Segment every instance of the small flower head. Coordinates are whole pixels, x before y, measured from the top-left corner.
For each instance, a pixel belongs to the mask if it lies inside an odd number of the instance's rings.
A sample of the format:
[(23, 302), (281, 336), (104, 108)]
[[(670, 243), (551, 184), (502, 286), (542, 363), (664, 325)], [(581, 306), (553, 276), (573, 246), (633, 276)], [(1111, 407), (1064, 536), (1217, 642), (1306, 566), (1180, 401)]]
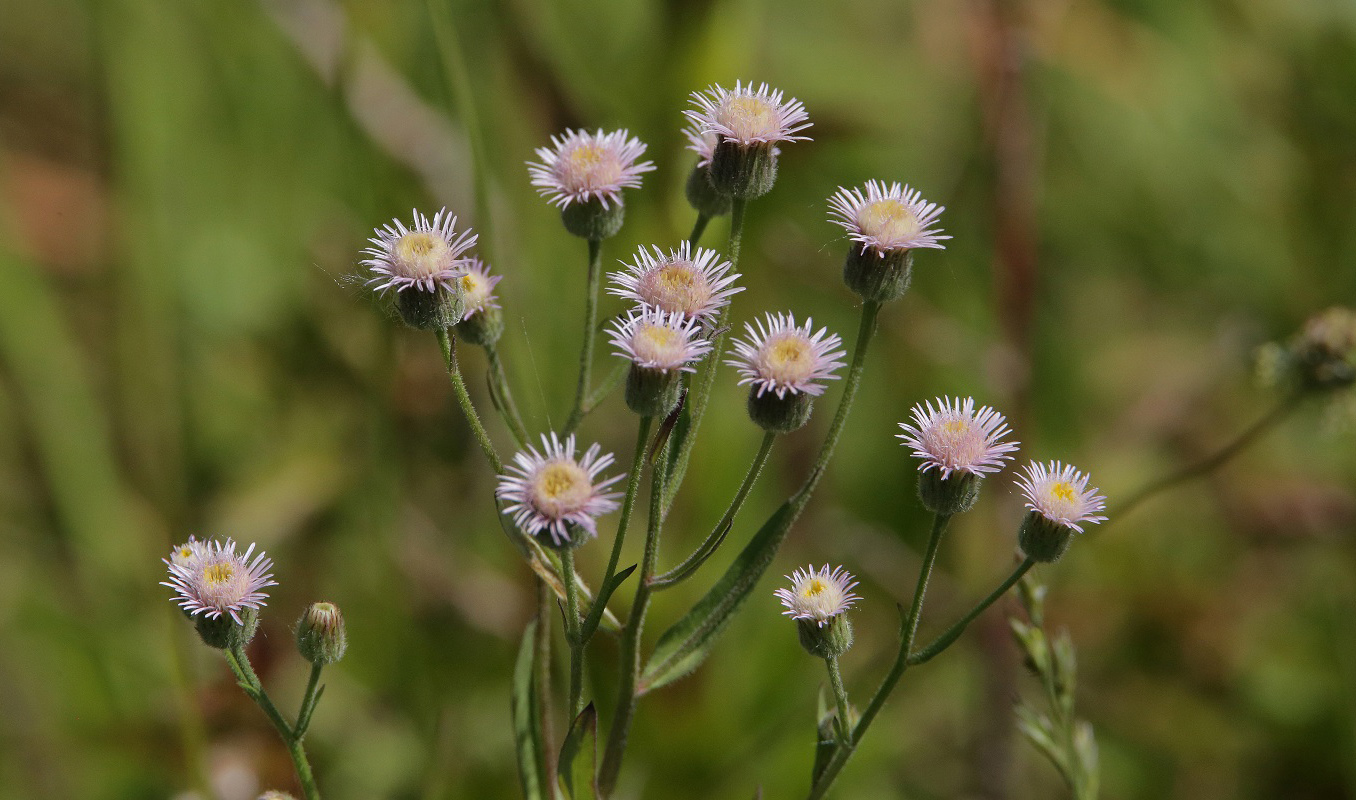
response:
[(933, 225), (945, 208), (923, 200), (919, 192), (897, 183), (892, 184), (871, 180), (865, 186), (865, 192), (858, 188), (848, 189), (840, 187), (837, 193), (830, 199), (833, 221), (847, 230), (851, 239), (860, 244), (862, 254), (871, 249), (881, 258), (892, 252), (921, 248), (945, 249), (941, 241), (950, 238)]
[(491, 308), (498, 308), (497, 299), (492, 291), (503, 276), (489, 274), (489, 269), (479, 258), (471, 257), (464, 262), (464, 273), (458, 278), (465, 304), (463, 320), (467, 319), (478, 312)]
[(747, 338), (734, 340), (732, 357), (726, 363), (737, 368), (741, 376), (739, 385), (753, 384), (757, 395), (772, 392), (780, 398), (789, 393), (803, 393), (813, 396), (821, 395), (825, 388), (823, 381), (838, 378), (833, 373), (845, 364), (839, 359), (845, 355), (840, 337), (822, 328), (812, 334), (812, 319), (807, 318), (804, 325), (797, 326), (793, 314), (768, 314), (764, 320), (756, 320), (756, 325), (745, 323)]
[(173, 548), (169, 559), (163, 559), (167, 565), (176, 565), (187, 568), (197, 563), (205, 553), (209, 552), (209, 542), (200, 541), (190, 536), (188, 541)]
[(368, 241), (372, 244), (362, 252), (370, 257), (360, 262), (374, 274), (366, 283), (379, 291), (394, 289), (400, 293), (412, 289), (431, 293), (440, 288), (455, 293), (457, 280), (465, 271), (465, 262), (461, 255), (476, 243), (478, 237), (469, 230), (457, 233), (455, 229), (457, 218), (443, 209), (429, 219), (415, 209), (412, 224), (408, 229), (398, 218), (391, 224), (375, 230), (375, 236)]
[(530, 447), (514, 456), (514, 463), (508, 466), (508, 473), (502, 476), (496, 491), (497, 496), (511, 504), (504, 511), (511, 514), (516, 524), (530, 535), (549, 533), (553, 546), (569, 546), (581, 543), (582, 539), (573, 540), (572, 528), (582, 529), (589, 536), (597, 535), (595, 518), (618, 508), (619, 493), (604, 491), (625, 476), (619, 475), (599, 481), (599, 474), (614, 462), (612, 454), (600, 455), (600, 445), (594, 444), (578, 459), (575, 455), (575, 438), (572, 434), (562, 443), (554, 432), (549, 437), (542, 435), (542, 452)]
[(719, 135), (713, 132), (703, 130), (702, 125), (693, 119), (689, 126), (683, 129), (682, 133), (689, 141), (687, 148), (696, 154), (698, 158), (696, 166), (701, 169), (710, 165), (715, 149), (719, 141)]
[(688, 318), (680, 313), (670, 313), (658, 308), (643, 306), (631, 311), (625, 320), (616, 321), (611, 331), (611, 341), (617, 349), (615, 354), (629, 359), (638, 367), (661, 372), (680, 371), (695, 372), (694, 364), (711, 350), (712, 344), (702, 336), (696, 320)]
[(224, 544), (217, 541), (201, 542), (202, 552), (182, 565), (168, 559), (169, 580), (161, 584), (176, 590), (179, 606), (191, 616), (200, 615), (213, 620), (227, 613), (238, 625), (244, 625), (240, 613), (246, 609), (259, 610), (267, 601), (266, 587), (276, 585), (269, 571), (273, 564), (262, 551), (254, 555), (254, 543), (242, 554), (237, 553), (235, 544), (229, 537)]
[(633, 263), (625, 264), (627, 270), (611, 273), (611, 294), (693, 320), (713, 320), (721, 309), (729, 303), (729, 298), (744, 289), (731, 286), (740, 275), (730, 274), (731, 264), (720, 259), (718, 252), (697, 247), (694, 255), (688, 242), (684, 242), (666, 254), (656, 246), (652, 254), (641, 246)]
[(834, 618), (845, 613), (860, 597), (850, 591), (858, 584), (841, 566), (831, 570), (826, 563), (819, 571), (810, 566), (797, 570), (787, 578), (791, 583), (791, 587), (777, 589), (774, 593), (785, 607), (784, 615), (796, 620), (810, 621), (822, 627)]
[(1087, 489), (1089, 477), (1072, 466), (1053, 461), (1046, 464), (1032, 462), (1023, 468), (1024, 474), (1015, 481), (1026, 500), (1025, 507), (1049, 521), (1082, 533), (1081, 523), (1096, 523), (1108, 519), (1098, 513), (1105, 509), (1106, 498), (1098, 493), (1097, 488)]
[(343, 657), (347, 645), (346, 630), (343, 616), (337, 605), (327, 602), (317, 602), (308, 607), (299, 620), (295, 631), (298, 650), (304, 659), (316, 665), (323, 665), (335, 663)]
[(535, 152), (540, 162), (528, 164), (531, 181), (543, 197), (563, 209), (572, 204), (595, 200), (605, 208), (620, 201), (622, 188), (638, 188), (641, 184), (641, 174), (655, 169), (653, 162), (636, 162), (646, 149), (646, 145), (623, 129), (609, 133), (567, 130), (563, 135), (551, 137), (552, 147), (538, 148)]
[(719, 135), (719, 141), (729, 140), (746, 147), (785, 141), (809, 140), (809, 137), (796, 134), (812, 126), (803, 104), (796, 99), (784, 100), (782, 91), (770, 89), (765, 82), (757, 88), (737, 82), (734, 91), (715, 85), (702, 92), (692, 92), (692, 102), (697, 108), (683, 112), (694, 124), (694, 131), (688, 138), (709, 133)]
[(930, 402), (912, 407), (913, 422), (898, 424), (906, 433), (897, 435), (905, 445), (913, 448), (913, 455), (921, 460), (920, 471), (939, 470), (945, 479), (955, 472), (965, 472), (977, 475), (998, 471), (1019, 446), (1019, 442), (1000, 442), (1002, 438), (1011, 433), (1002, 414), (987, 406), (976, 409), (973, 398), (942, 398), (936, 398), (937, 408)]

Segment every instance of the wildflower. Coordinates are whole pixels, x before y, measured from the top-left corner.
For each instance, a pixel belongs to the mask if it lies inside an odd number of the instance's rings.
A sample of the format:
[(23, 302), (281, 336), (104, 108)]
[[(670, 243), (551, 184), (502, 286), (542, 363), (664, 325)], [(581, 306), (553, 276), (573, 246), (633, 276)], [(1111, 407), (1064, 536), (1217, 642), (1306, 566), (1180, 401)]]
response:
[(628, 270), (611, 273), (611, 294), (693, 320), (712, 321), (729, 302), (729, 298), (744, 288), (731, 286), (740, 274), (730, 274), (731, 263), (721, 260), (716, 251), (699, 248), (693, 254), (690, 244), (685, 241), (666, 255), (657, 245), (650, 254), (643, 246), (638, 250), (634, 263), (625, 265)]
[(209, 550), (207, 542), (197, 540), (191, 535), (187, 542), (176, 546), (172, 551), (169, 559), (164, 561), (168, 565), (176, 565), (187, 568), (195, 564)]
[(694, 92), (691, 97), (696, 108), (684, 112), (694, 125), (693, 136), (715, 134), (717, 139), (709, 158), (709, 182), (722, 195), (747, 199), (760, 196), (770, 190), (775, 180), (778, 154), (776, 143), (810, 139), (798, 133), (812, 126), (803, 104), (796, 99), (784, 100), (781, 90), (772, 90), (764, 83), (757, 88), (737, 82), (733, 91), (714, 85), (704, 92)]
[(897, 183), (887, 184), (873, 180), (864, 185), (865, 190), (840, 188), (830, 200), (831, 220), (844, 228), (855, 243), (849, 250), (844, 265), (844, 280), (851, 290), (868, 301), (887, 302), (903, 295), (911, 282), (912, 251), (919, 248), (945, 249), (942, 240), (949, 239), (935, 224), (944, 208), (923, 200), (919, 192)]
[(813, 655), (820, 657), (835, 657), (845, 652), (852, 644), (853, 634), (846, 613), (859, 597), (851, 591), (858, 583), (840, 566), (831, 570), (826, 563), (821, 569), (815, 570), (812, 565), (796, 571), (786, 578), (791, 582), (791, 589), (783, 588), (773, 591), (787, 609), (782, 613), (797, 621), (801, 645)]
[[(511, 504), (504, 511), (511, 514), (516, 524), (530, 535), (549, 533), (551, 546), (561, 547), (581, 544), (587, 537), (596, 535), (596, 517), (617, 509), (620, 493), (605, 492), (607, 488), (625, 476), (621, 474), (598, 482), (598, 475), (614, 462), (612, 454), (600, 455), (600, 446), (594, 443), (579, 459), (575, 457), (575, 438), (572, 434), (562, 443), (554, 432), (549, 437), (542, 435), (542, 452), (530, 446), (516, 455), (506, 474), (501, 477), (495, 494)], [(587, 535), (581, 536), (575, 532), (581, 528)]]
[(1071, 466), (1054, 461), (1047, 464), (1030, 463), (1024, 469), (1025, 474), (1017, 479), (1016, 484), (1026, 498), (1028, 511), (1019, 531), (1019, 544), (1027, 557), (1040, 562), (1052, 562), (1058, 559), (1068, 547), (1072, 532), (1083, 533), (1082, 523), (1102, 522), (1108, 518), (1099, 514), (1105, 507), (1106, 498), (1086, 486), (1090, 477)]
[(345, 652), (347, 643), (344, 619), (337, 605), (327, 602), (318, 602), (309, 606), (298, 621), (296, 628), (296, 640), (299, 652), (305, 660), (321, 666), (339, 661)]
[(987, 406), (976, 411), (973, 398), (936, 398), (936, 410), (930, 402), (912, 407), (913, 423), (899, 423), (905, 433), (897, 435), (920, 461), (919, 494), (925, 507), (937, 514), (955, 514), (970, 510), (977, 498), (983, 474), (999, 471), (1020, 443), (999, 441), (1011, 433), (1002, 414)]
[(459, 233), (454, 229), (458, 218), (443, 208), (430, 219), (416, 210), (413, 214), (413, 225), (408, 228), (397, 218), (390, 224), (374, 230), (376, 235), (368, 240), (373, 245), (362, 252), (371, 257), (362, 261), (374, 275), (366, 282), (378, 291), (393, 289), (400, 293), (411, 289), (431, 293), (441, 287), (449, 292), (457, 291), (457, 279), (466, 271), (462, 254), (476, 243), (478, 236), (469, 230)]
[(712, 344), (702, 336), (697, 321), (682, 315), (643, 305), (629, 313), (626, 319), (615, 322), (610, 339), (617, 349), (617, 354), (632, 361), (625, 393), (627, 404), (634, 412), (643, 416), (666, 416), (678, 402), (681, 391), (680, 372), (695, 372), (694, 364), (711, 350)]
[(488, 267), (480, 259), (472, 257), (466, 260), (466, 270), (459, 280), (461, 291), (465, 305), (464, 315), (455, 328), (456, 333), (474, 344), (491, 348), (501, 336), (504, 328), (503, 316), (493, 290), (503, 276), (490, 275)]
[(176, 601), (190, 616), (200, 615), (213, 619), (227, 614), (239, 625), (244, 625), (240, 614), (246, 609), (257, 611), (264, 606), (268, 596), (262, 589), (276, 584), (269, 572), (273, 564), (262, 551), (254, 555), (255, 544), (251, 544), (243, 554), (237, 554), (235, 542), (229, 538), (223, 543), (215, 541), (198, 543), (203, 547), (196, 559), (182, 564), (167, 560), (170, 580), (162, 583), (178, 594)]
[(751, 419), (767, 432), (788, 433), (798, 429), (808, 422), (812, 409), (813, 398), (822, 394), (825, 388), (822, 382), (838, 378), (833, 373), (844, 365), (840, 338), (823, 327), (812, 334), (812, 320), (807, 318), (803, 326), (797, 326), (793, 314), (767, 314), (765, 320), (756, 320), (757, 327), (745, 322), (747, 340), (734, 340), (732, 356), (726, 363), (735, 367), (741, 375), (738, 385), (751, 384), (746, 406)]
[(647, 146), (624, 129), (607, 133), (600, 129), (594, 135), (582, 130), (567, 130), (563, 135), (551, 137), (552, 146), (535, 150), (539, 162), (528, 164), (531, 181), (540, 194), (562, 210), (562, 218), (570, 233), (591, 240), (598, 240), (615, 235), (621, 224), (623, 208), (621, 194), (622, 188), (638, 188), (641, 184), (641, 174), (655, 169), (653, 162), (637, 162)]

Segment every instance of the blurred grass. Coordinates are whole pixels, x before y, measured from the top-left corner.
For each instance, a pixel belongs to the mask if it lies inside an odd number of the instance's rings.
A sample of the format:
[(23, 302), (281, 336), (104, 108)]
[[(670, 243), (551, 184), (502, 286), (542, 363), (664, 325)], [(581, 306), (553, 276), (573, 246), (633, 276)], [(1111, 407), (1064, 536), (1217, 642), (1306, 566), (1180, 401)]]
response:
[[(1356, 9), (1334, 2), (1111, 0), (1013, 4), (678, 2), (450, 2), (0, 0), (0, 645), (0, 797), (164, 798), (194, 787), (195, 741), (225, 798), (291, 781), (273, 733), (165, 602), (158, 553), (190, 533), (256, 540), (276, 559), (279, 582), (256, 649), (261, 674), (289, 708), (305, 683), (288, 628), (306, 602), (329, 598), (346, 609), (354, 646), (329, 683), (310, 741), (327, 798), (515, 796), (506, 694), (515, 641), (532, 603), (527, 577), (494, 528), (490, 477), (453, 407), (433, 341), (398, 329), (345, 282), (371, 226), (443, 203), (486, 233), (480, 249), (503, 275), (508, 368), (529, 425), (542, 430), (564, 412), (572, 386), (584, 251), (528, 186), (523, 161), (563, 126), (630, 127), (658, 162), (606, 257), (687, 235), (680, 114), (688, 91), (738, 78), (770, 81), (808, 104), (815, 142), (787, 148), (777, 189), (752, 208), (736, 324), (764, 309), (792, 308), (845, 335), (854, 330), (855, 304), (837, 279), (844, 242), (824, 210), (833, 188), (875, 177), (906, 180), (945, 206), (950, 250), (920, 257), (913, 291), (889, 312), (838, 462), (776, 566), (840, 560), (864, 579), (858, 646), (844, 661), (850, 687), (865, 697), (893, 649), (894, 601), (906, 596), (923, 531), (909, 464), (889, 434), (918, 399), (969, 392), (1020, 419), (1026, 455), (1078, 462), (1113, 496), (1225, 440), (1272, 402), (1249, 382), (1250, 351), (1325, 305), (1356, 299)], [(1080, 544), (1052, 570), (1052, 618), (1071, 629), (1082, 661), (1080, 707), (1102, 738), (1107, 798), (1356, 798), (1356, 451), (1308, 412), (1211, 479), (1171, 494)], [(642, 702), (625, 782), (644, 797), (794, 795), (806, 786), (819, 666), (803, 655), (762, 587), (701, 673)], [(1025, 688), (996, 614), (935, 665), (911, 674), (841, 783), (841, 797), (1049, 797), (1059, 790), (1049, 769), (1011, 735), (1010, 698)], [(671, 562), (716, 518), (758, 444), (732, 380), (722, 382), (664, 552)], [(1002, 479), (950, 538), (923, 635), (962, 611), (1005, 568), (1016, 506)], [(1028, 168), (1036, 271), (1029, 308), (1009, 295), (1003, 220), (1021, 219), (1001, 181), (1011, 167)], [(734, 536), (741, 537), (799, 478), (826, 418), (781, 443)], [(584, 431), (617, 453), (630, 449), (617, 398)], [(1016, 74), (1030, 148), (1003, 149), (1012, 124), (996, 114)], [(656, 601), (656, 631), (701, 590), (701, 579)], [(463, 353), (478, 400), (488, 408), (480, 353)], [(610, 686), (614, 645), (603, 640), (594, 664), (600, 686)], [(1030, 315), (1029, 344), (999, 320)]]

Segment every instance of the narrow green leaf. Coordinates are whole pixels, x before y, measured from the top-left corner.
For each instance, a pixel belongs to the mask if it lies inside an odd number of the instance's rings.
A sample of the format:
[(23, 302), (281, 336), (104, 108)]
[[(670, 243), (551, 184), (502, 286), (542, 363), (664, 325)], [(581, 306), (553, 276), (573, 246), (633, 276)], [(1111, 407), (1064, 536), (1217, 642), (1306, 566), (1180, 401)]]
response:
[[(597, 714), (594, 704), (590, 702), (573, 721), (562, 746), (559, 761), (559, 781), (571, 800), (593, 799), (597, 797), (596, 767)], [(586, 751), (587, 769), (575, 769), (575, 761), (582, 751)]]
[(1050, 760), (1067, 783), (1073, 786), (1073, 778), (1066, 752), (1056, 742), (1052, 723), (1048, 718), (1024, 706), (1018, 706), (1016, 710), (1018, 728), (1029, 741)]
[(511, 701), (511, 706), (518, 770), (524, 796), (528, 800), (547, 800), (547, 795), (543, 791), (543, 780), (539, 772), (541, 763), (542, 733), (538, 716), (535, 712), (537, 704), (537, 693), (534, 681), (534, 642), (537, 623), (535, 619), (528, 623), (521, 640), (514, 668)]
[(780, 545), (801, 507), (788, 501), (783, 503), (754, 536), (714, 586), (681, 618), (662, 634), (642, 674), (638, 690), (641, 694), (666, 685), (688, 674), (701, 664), (737, 609), (749, 595), (774, 558)]
[(606, 605), (615, 591), (636, 569), (638, 565), (633, 565), (615, 574), (610, 581), (600, 588), (598, 599), (594, 602), (586, 619), (584, 620), (580, 635), (583, 642), (588, 642), (598, 627), (606, 611)]

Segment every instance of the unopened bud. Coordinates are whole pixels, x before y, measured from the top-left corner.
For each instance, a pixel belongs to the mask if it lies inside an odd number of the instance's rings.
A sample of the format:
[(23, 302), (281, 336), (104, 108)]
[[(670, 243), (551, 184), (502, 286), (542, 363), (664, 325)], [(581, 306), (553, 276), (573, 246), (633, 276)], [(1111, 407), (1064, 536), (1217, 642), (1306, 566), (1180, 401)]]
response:
[(730, 213), (732, 206), (731, 196), (720, 193), (711, 183), (709, 165), (697, 165), (690, 173), (685, 186), (686, 198), (695, 211), (708, 217), (717, 217)]
[(347, 644), (344, 620), (339, 608), (335, 604), (327, 602), (318, 602), (308, 607), (299, 620), (296, 629), (296, 638), (298, 650), (304, 659), (317, 666), (335, 663), (343, 657)]

